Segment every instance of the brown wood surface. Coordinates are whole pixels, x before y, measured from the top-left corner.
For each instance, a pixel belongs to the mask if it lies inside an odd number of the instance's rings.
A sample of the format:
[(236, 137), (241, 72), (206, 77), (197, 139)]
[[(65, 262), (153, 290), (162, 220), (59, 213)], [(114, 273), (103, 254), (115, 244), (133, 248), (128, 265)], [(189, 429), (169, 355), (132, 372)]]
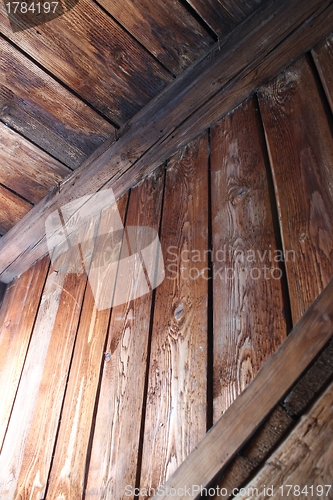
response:
[[(319, 498), (333, 499), (332, 485), (333, 465), (333, 384), (331, 384), (320, 398), (303, 418), (290, 435), (280, 446), (251, 481), (242, 487), (246, 488), (257, 488), (258, 491), (249, 489), (246, 499), (254, 499), (258, 498), (267, 499), (272, 497), (272, 491), (276, 499)], [(245, 497), (239, 493), (235, 498), (240, 499)], [(322, 490), (317, 490), (317, 486), (323, 486)], [(265, 484), (267, 488), (265, 494), (263, 488)], [(291, 485), (294, 487), (290, 489), (286, 485)], [(302, 489), (306, 486), (308, 487), (307, 491)], [(274, 489), (268, 491), (268, 487)], [(312, 491), (309, 487), (314, 486)]]
[[(32, 424), (27, 432), (24, 442), (24, 455), (17, 479), (17, 488), (14, 498), (25, 499), (44, 497), (55, 444), (66, 386), (67, 379), (71, 364), (71, 360), (87, 278), (86, 273), (80, 272), (77, 260), (78, 248), (74, 246), (66, 256), (66, 260), (61, 256), (56, 262), (52, 259), (54, 268), (57, 273), (57, 283), (62, 290), (55, 321), (53, 326), (43, 325), (44, 329), (51, 329), (51, 335), (38, 391), (33, 410)], [(93, 237), (96, 231), (96, 219), (92, 219), (78, 234), (78, 239), (84, 234), (85, 238), (90, 235), (92, 239), (84, 248), (85, 260), (87, 264), (93, 248)], [(63, 272), (63, 285), (59, 280), (58, 275)], [(44, 299), (52, 301), (52, 296), (45, 295)], [(35, 328), (34, 335), (38, 334)], [(63, 268), (60, 266), (63, 261)]]
[[(184, 489), (185, 484), (192, 492), (192, 485), (205, 486), (209, 484), (244, 444), (313, 360), (333, 334), (333, 280), (309, 309), (297, 324), (284, 342), (260, 370), (258, 374), (249, 385), (205, 436), (187, 459), (164, 485), (164, 492), (153, 497), (155, 499), (174, 499), (179, 500), (185, 498), (199, 499), (200, 490), (193, 491), (189, 496)], [(171, 487), (176, 489), (176, 495), (170, 493)]]
[(303, 58), (262, 89), (259, 95), (260, 105), (274, 179), (284, 250), (286, 256), (285, 260), (293, 321), (296, 322), (333, 277), (333, 145), (330, 124), (312, 72), (307, 60)]
[[(121, 133), (119, 139), (111, 147), (109, 143), (103, 146), (99, 157), (97, 153), (78, 170), (68, 182), (62, 184), (61, 193), (55, 193), (33, 210), (27, 219), (20, 224), (6, 237), (1, 239), (0, 261), (1, 279), (7, 283), (46, 252), (44, 233), (44, 221), (46, 216), (56, 208), (79, 196), (99, 190), (108, 180), (117, 197), (134, 185), (145, 175), (228, 111), (230, 111), (269, 76), (271, 78), (290, 61), (290, 54), (297, 57), (330, 32), (332, 26), (333, 8), (329, 2), (316, 0), (305, 2), (295, 0), (291, 2), (274, 2), (263, 10), (259, 9), (257, 13), (227, 38), (217, 51), (209, 55), (190, 71), (186, 72), (157, 99), (153, 101), (128, 124)], [(216, 101), (208, 99), (220, 90)], [(184, 120), (184, 124), (174, 133), (175, 128)], [(15, 266), (10, 265), (15, 254)], [(193, 113), (193, 120), (185, 121)], [(206, 100), (206, 107), (199, 109)], [(15, 253), (12, 247), (15, 241)], [(21, 239), (24, 231), (25, 239)]]
[[(93, 438), (85, 496), (89, 500), (95, 491), (95, 499), (110, 499), (133, 498), (133, 495), (126, 495), (126, 485), (135, 486), (140, 436), (142, 406), (144, 405), (144, 394), (152, 301), (152, 292), (143, 296), (114, 307), (112, 311), (107, 343), (105, 353), (103, 371)], [(164, 164), (150, 178), (131, 191), (125, 226), (148, 226), (158, 231), (159, 227), (163, 194)], [(127, 284), (129, 297), (131, 291), (139, 282), (134, 268), (131, 272), (133, 277)], [(141, 232), (140, 246), (145, 247), (149, 244)]]
[(69, 167), (74, 168), (78, 167), (86, 157), (90, 154), (108, 138), (114, 136), (114, 127), (85, 104), (78, 98), (67, 90), (0, 36), (0, 120), (8, 125)]
[(271, 210), (270, 189), (266, 170), (265, 145), (258, 112), (254, 100), (250, 99), (214, 126), (211, 130), (211, 158), (213, 261), (213, 272), (214, 358), (214, 421), (216, 421), (255, 376), (261, 366), (273, 353), (287, 336), (287, 326), (283, 314), (284, 302), (282, 292), (282, 271), (279, 266), (281, 259), (281, 250), (277, 247)]
[(3, 234), (5, 233), (17, 223), (30, 211), (34, 204), (28, 202), (15, 194), (2, 185), (0, 183), (0, 233)]
[(228, 33), (238, 24), (255, 11), (265, 0), (186, 0), (196, 11), (218, 36), (222, 37)]
[(165, 280), (156, 290), (145, 421), (140, 488), (160, 487), (185, 459), (206, 433), (207, 350), (207, 311), (208, 289), (207, 256), (205, 252), (208, 248), (208, 134), (206, 133), (179, 152), (169, 160), (167, 169), (161, 232), (161, 241), (166, 272)]
[(34, 204), (38, 202), (55, 186), (72, 171), (24, 138), (0, 122), (0, 183), (7, 188), (23, 197), (28, 201)]
[(316, 46), (312, 51), (312, 56), (314, 60), (322, 82), (328, 100), (332, 111), (333, 111), (333, 71), (332, 67), (333, 63), (333, 34)]
[[(92, 289), (88, 280), (81, 313), (79, 328), (77, 333), (74, 351), (61, 416), (49, 479), (47, 493), (47, 498), (56, 500), (60, 498), (70, 500), (74, 498), (82, 498), (83, 493), (88, 450), (93, 420), (101, 367), (110, 314), (110, 308), (99, 310)], [(103, 279), (105, 252), (114, 251), (113, 244), (113, 236), (106, 239), (96, 239), (89, 275), (93, 269), (97, 269), (99, 273), (99, 281), (101, 293), (107, 298), (111, 306), (112, 293), (107, 285), (107, 280)], [(110, 231), (110, 223), (113, 219), (115, 206), (113, 205), (102, 213), (97, 235), (103, 235), (104, 230)], [(124, 195), (118, 203), (119, 212), (123, 221), (125, 215), (127, 203), (127, 195)]]
[[(172, 80), (170, 73), (166, 70), (121, 27), (96, 4), (86, 0), (80, 0), (74, 8), (58, 18), (34, 28), (13, 32), (9, 22), (4, 4), (0, 5), (0, 31), (4, 35), (61, 81), (75, 91), (78, 95), (104, 115), (118, 124), (124, 123)], [(24, 16), (22, 22), (24, 28)]]
[(48, 258), (46, 257), (24, 273), (21, 277), (17, 279), (7, 288), (0, 312), (0, 385), (1, 389), (0, 440), (0, 450), (2, 446), (19, 382), (27, 351), (35, 318), (38, 310), (39, 302), (48, 269)]
[(99, 0), (100, 4), (116, 19), (150, 52), (166, 67), (174, 74), (178, 75), (201, 55), (214, 41), (205, 30), (186, 9), (179, 1), (175, 0), (125, 0), (120, 3), (109, 0)]

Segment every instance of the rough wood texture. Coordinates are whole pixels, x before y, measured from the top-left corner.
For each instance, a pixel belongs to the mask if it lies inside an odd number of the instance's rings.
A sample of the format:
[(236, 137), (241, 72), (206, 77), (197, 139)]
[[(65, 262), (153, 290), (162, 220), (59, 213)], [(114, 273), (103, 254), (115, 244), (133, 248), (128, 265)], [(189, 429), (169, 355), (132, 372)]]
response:
[(333, 276), (333, 222), (331, 218), (333, 211), (333, 145), (330, 124), (313, 75), (306, 59), (302, 58), (268, 85), (263, 87), (259, 95), (260, 106), (273, 173), (285, 256), (285, 260), (293, 321), (295, 324)]
[(78, 167), (83, 161), (90, 154), (108, 138), (114, 136), (114, 127), (53, 79), (1, 37), (0, 38), (0, 120), (26, 137), (69, 167), (74, 168)]
[[(288, 438), (280, 446), (264, 465), (251, 482), (242, 487), (247, 488), (257, 488), (257, 490), (249, 490), (246, 499), (271, 498), (273, 494), (264, 494), (263, 485), (274, 488), (269, 493), (274, 493), (274, 498), (282, 499), (289, 498), (293, 499), (302, 498), (333, 498), (332, 485), (333, 465), (333, 385), (332, 383), (322, 396), (303, 418)], [(234, 499), (242, 499), (243, 495), (239, 494)], [(307, 486), (307, 493), (301, 490)], [(292, 485), (290, 491), (287, 485)], [(310, 487), (313, 486), (312, 495)], [(323, 489), (318, 490), (321, 485)]]
[[(95, 425), (85, 498), (89, 500), (94, 491), (96, 499), (124, 499), (126, 485), (135, 486), (140, 436), (142, 406), (144, 405), (144, 394), (152, 301), (152, 292), (134, 300), (129, 300), (125, 304), (114, 307), (112, 311), (107, 343), (105, 350), (104, 364)], [(148, 226), (158, 231), (159, 227), (163, 194), (164, 164), (149, 179), (131, 191), (125, 227)], [(128, 298), (132, 289), (138, 286), (139, 268), (131, 270), (133, 278), (127, 282)], [(139, 244), (143, 248), (152, 243), (144, 239), (144, 232), (136, 234), (140, 239)], [(140, 266), (138, 259), (135, 264)]]
[[(51, 500), (55, 499), (71, 500), (75, 498), (82, 498), (84, 487), (85, 471), (90, 438), (104, 349), (110, 314), (110, 308), (112, 300), (112, 293), (104, 276), (104, 268), (103, 263), (107, 253), (115, 251), (114, 238), (114, 233), (107, 238), (97, 238), (92, 259), (89, 275), (94, 270), (98, 270), (100, 291), (109, 302), (109, 308), (99, 310), (99, 303), (95, 299), (89, 280), (86, 288), (69, 377), (61, 417), (48, 485), (47, 498)], [(97, 235), (100, 236), (105, 234), (105, 230), (110, 231), (110, 224), (114, 219), (115, 210), (116, 206), (113, 205), (102, 213)], [(127, 202), (127, 194), (118, 203), (118, 207), (121, 218), (124, 219)]]
[[(154, 499), (174, 499), (179, 500), (186, 497), (181, 494), (179, 489), (196, 485), (208, 485), (230, 460), (242, 445), (247, 441), (263, 420), (271, 411), (333, 335), (333, 280), (325, 290), (300, 320), (280, 347), (264, 365), (251, 383), (206, 435), (187, 459), (177, 470), (164, 486), (164, 493), (156, 495)], [(175, 488), (179, 493), (175, 495), (167, 495), (167, 488)], [(196, 491), (189, 497), (196, 500), (200, 495), (200, 491)]]
[(213, 283), (214, 295), (213, 306), (214, 328), (214, 421), (216, 421), (254, 377), (262, 365), (285, 339), (288, 332), (283, 312), (284, 303), (282, 293), (282, 271), (279, 266), (282, 258), (276, 242), (272, 217), (269, 187), (266, 169), (265, 147), (258, 113), (253, 98), (215, 125), (211, 131), (211, 157), (213, 261)]
[[(112, 147), (103, 146), (100, 156), (94, 154), (71, 179), (62, 185), (61, 193), (54, 193), (33, 210), (27, 219), (1, 240), (0, 261), (1, 279), (7, 283), (46, 252), (44, 234), (44, 220), (49, 213), (72, 199), (98, 190), (108, 182), (108, 186), (113, 188), (117, 197), (163, 161), (203, 130), (242, 100), (268, 76), (273, 77), (290, 59), (290, 53), (297, 57), (331, 31), (333, 16), (333, 8), (328, 1), (313, 0), (309, 2), (295, 0), (291, 2), (274, 2), (265, 9), (259, 9), (255, 16), (234, 31), (224, 42), (220, 50), (214, 51), (190, 71), (186, 72), (157, 99), (153, 101), (129, 123)], [(220, 90), (216, 100), (208, 100)], [(174, 133), (175, 128), (184, 120), (184, 124)], [(14, 255), (16, 259), (15, 265), (10, 266)], [(197, 110), (207, 100), (207, 106)], [(193, 113), (193, 120), (185, 121)], [(164, 140), (169, 136), (168, 142)]]
[(327, 96), (332, 112), (333, 110), (333, 68), (332, 70), (333, 62), (333, 35), (332, 35), (315, 47), (312, 51), (312, 55), (314, 60)]
[(0, 449), (1, 449), (19, 382), (27, 351), (34, 322), (37, 312), (40, 298), (44, 284), (48, 268), (48, 259), (44, 258), (33, 267), (25, 272), (21, 277), (16, 280), (7, 288), (3, 302), (1, 306), (0, 323), (0, 385), (1, 389), (0, 438)]
[(12, 130), (0, 122), (0, 183), (7, 188), (23, 197), (28, 201), (34, 204), (38, 202), (55, 186), (72, 171), (66, 167)]
[(151, 349), (140, 484), (141, 488), (158, 487), (176, 470), (205, 434), (206, 430), (207, 342), (207, 301), (208, 287), (207, 274), (208, 222), (208, 138), (206, 133), (169, 160), (167, 169), (161, 235), (161, 242), (165, 261), (166, 275), (164, 282), (157, 288), (156, 293)]
[(182, 5), (178, 0), (141, 0), (137, 1), (131, 0), (125, 0), (120, 3), (109, 0), (100, 0), (99, 3), (115, 18), (144, 46), (166, 67), (177, 76), (201, 55), (214, 41), (201, 26)]
[(255, 11), (265, 0), (196, 0), (186, 0), (196, 11), (210, 27), (219, 37), (222, 37), (228, 33), (238, 24)]
[(0, 233), (3, 234), (5, 233), (23, 218), (31, 209), (33, 205), (18, 196), (0, 184)]
[(154, 96), (160, 92), (172, 79), (170, 73), (166, 70), (124, 30), (96, 5), (88, 0), (80, 0), (75, 7), (64, 15), (37, 27), (13, 33), (7, 15), (4, 4), (0, 4), (0, 31), (4, 35), (69, 87), (108, 118), (119, 124), (126, 122), (131, 117)]

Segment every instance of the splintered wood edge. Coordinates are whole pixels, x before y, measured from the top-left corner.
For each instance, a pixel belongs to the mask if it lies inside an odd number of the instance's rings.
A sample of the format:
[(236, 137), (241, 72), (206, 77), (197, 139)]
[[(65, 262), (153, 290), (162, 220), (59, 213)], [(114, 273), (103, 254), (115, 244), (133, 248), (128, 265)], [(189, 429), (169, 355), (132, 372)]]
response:
[(152, 499), (157, 500), (179, 500), (185, 498), (191, 498), (195, 500), (200, 497), (200, 489), (210, 485), (233, 458), (240, 449), (244, 446), (270, 413), (294, 385), (299, 378), (321, 351), (332, 336), (333, 332), (333, 279), (296, 325), (288, 337), (268, 361), (263, 365), (258, 374), (245, 390), (222, 416), (183, 463)]

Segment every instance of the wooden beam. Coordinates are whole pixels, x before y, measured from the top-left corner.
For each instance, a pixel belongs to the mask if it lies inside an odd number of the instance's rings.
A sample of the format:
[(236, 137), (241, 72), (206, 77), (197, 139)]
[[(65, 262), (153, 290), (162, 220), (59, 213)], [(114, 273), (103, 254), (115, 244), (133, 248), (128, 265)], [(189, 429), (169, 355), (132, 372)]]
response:
[[(291, 49), (294, 57), (299, 56), (328, 34), (333, 28), (333, 2), (329, 0), (313, 0), (306, 2), (302, 0), (275, 0), (257, 11), (247, 20), (239, 26), (205, 57), (200, 60), (142, 110), (123, 128), (117, 141), (102, 146), (102, 150), (95, 154), (62, 183), (59, 190), (54, 190), (39, 204), (7, 235), (2, 239), (0, 249), (0, 272), (2, 281), (9, 282), (47, 252), (44, 223), (47, 216), (57, 208), (83, 195), (92, 194), (106, 186), (112, 187), (117, 197), (134, 185), (163, 161), (243, 100), (257, 87), (289, 63)], [(212, 113), (216, 103), (219, 116)]]
[(270, 359), (266, 362), (250, 385), (235, 401), (173, 475), (165, 484), (154, 498), (159, 500), (191, 498), (195, 500), (200, 497), (200, 486), (204, 487), (210, 484), (251, 436), (263, 421), (311, 363), (332, 336), (333, 332), (333, 280), (301, 319), (286, 340)]

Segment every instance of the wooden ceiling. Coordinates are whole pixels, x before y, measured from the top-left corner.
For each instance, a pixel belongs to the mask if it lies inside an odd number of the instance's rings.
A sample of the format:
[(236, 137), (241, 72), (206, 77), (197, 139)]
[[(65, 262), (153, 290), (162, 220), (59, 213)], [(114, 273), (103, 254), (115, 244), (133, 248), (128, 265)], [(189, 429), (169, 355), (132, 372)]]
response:
[(3, 0), (0, 7), (0, 236), (6, 232), (55, 186), (75, 169), (108, 138), (114, 138), (120, 128), (152, 99), (245, 19), (253, 13), (265, 0), (103, 0), (81, 0), (77, 2), (61, 2), (63, 15), (36, 25), (36, 19), (30, 12), (14, 16), (7, 13), (14, 5)]

